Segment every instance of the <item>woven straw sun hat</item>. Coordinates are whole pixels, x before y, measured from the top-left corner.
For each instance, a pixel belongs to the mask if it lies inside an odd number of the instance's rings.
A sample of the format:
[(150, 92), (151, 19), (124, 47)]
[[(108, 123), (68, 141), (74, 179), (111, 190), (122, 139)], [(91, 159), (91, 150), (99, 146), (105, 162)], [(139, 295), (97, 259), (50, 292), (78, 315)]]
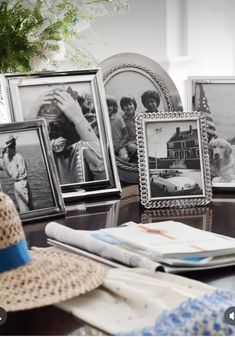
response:
[(48, 248), (36, 248), (28, 250), (23, 230), (22, 224), (12, 200), (5, 194), (0, 191), (0, 295), (0, 306), (4, 308), (7, 312), (29, 309), (57, 303), (92, 290), (101, 285), (104, 279), (107, 269), (100, 264), (82, 256), (60, 250), (52, 247)]

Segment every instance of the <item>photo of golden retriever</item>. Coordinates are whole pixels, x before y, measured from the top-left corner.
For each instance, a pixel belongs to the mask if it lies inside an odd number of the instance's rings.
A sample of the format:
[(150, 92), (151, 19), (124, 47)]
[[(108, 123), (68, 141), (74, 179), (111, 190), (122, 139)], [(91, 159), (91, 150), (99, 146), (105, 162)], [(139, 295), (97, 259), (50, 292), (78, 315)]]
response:
[(209, 143), (209, 151), (211, 168), (212, 182), (230, 182), (234, 180), (235, 180), (235, 160), (233, 154), (233, 150), (231, 145), (228, 141), (223, 138), (212, 138), (210, 142)]

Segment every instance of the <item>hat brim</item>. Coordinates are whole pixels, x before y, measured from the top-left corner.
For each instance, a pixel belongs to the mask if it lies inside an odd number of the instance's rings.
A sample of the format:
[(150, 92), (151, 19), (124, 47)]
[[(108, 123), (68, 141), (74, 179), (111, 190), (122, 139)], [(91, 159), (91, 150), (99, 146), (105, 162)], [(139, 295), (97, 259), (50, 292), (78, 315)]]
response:
[(107, 268), (99, 263), (80, 255), (71, 253), (52, 247), (48, 248), (33, 248), (30, 252), (32, 257), (32, 261), (26, 265), (17, 268), (6, 272), (0, 273), (0, 300), (1, 306), (8, 312), (30, 309), (57, 303), (85, 293), (94, 289), (101, 285), (106, 275)]
[(9, 140), (5, 142), (5, 148), (7, 148), (13, 144), (16, 144), (16, 141), (18, 137), (16, 137), (18, 136), (14, 137)]
[(12, 141), (10, 141), (9, 144), (5, 144), (5, 148), (7, 148), (14, 144), (16, 144), (16, 140)]

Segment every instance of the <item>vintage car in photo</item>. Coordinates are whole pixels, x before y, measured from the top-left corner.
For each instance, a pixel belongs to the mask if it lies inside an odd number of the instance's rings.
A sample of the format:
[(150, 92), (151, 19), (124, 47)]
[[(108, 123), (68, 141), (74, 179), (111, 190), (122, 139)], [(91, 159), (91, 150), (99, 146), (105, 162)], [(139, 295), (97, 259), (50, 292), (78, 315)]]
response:
[(199, 185), (193, 179), (183, 176), (179, 176), (179, 174), (174, 174), (172, 175), (168, 174), (168, 176), (165, 175), (160, 172), (157, 174), (153, 175), (150, 179), (151, 188), (153, 196), (161, 194), (159, 195), (190, 194), (194, 194), (201, 190), (200, 189)]

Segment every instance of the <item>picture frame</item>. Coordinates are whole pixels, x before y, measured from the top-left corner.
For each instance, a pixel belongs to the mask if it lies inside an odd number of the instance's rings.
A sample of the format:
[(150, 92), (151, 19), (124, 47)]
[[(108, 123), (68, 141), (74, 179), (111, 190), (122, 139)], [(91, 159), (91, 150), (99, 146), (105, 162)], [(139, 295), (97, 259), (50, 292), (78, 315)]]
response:
[(207, 141), (207, 132), (205, 119), (201, 112), (158, 112), (156, 113), (141, 113), (136, 118), (137, 141), (138, 147), (138, 160), (140, 175), (140, 183), (141, 203), (147, 208), (165, 208), (169, 207), (184, 208), (208, 204), (212, 198), (208, 144)]
[[(235, 142), (234, 125), (235, 121), (234, 117), (235, 91), (235, 77), (211, 76), (190, 76), (188, 79), (188, 108), (197, 111), (201, 111), (205, 116), (207, 124), (209, 146), (210, 158), (211, 172), (213, 192), (221, 193), (234, 191), (235, 185), (235, 166), (233, 163), (235, 160)], [(223, 154), (221, 151), (222, 147), (224, 149)]]
[(65, 208), (58, 177), (51, 149), (45, 120), (39, 120), (35, 121), (31, 121), (14, 123), (0, 124), (0, 178), (1, 190), (10, 196), (14, 202), (16, 207), (23, 222), (53, 217), (54, 216), (62, 216), (65, 212)]
[(68, 200), (83, 199), (83, 198), (120, 193), (121, 189), (113, 149), (111, 133), (102, 79), (101, 70), (98, 68), (87, 70), (60, 72), (11, 75), (5, 76), (6, 86), (9, 92), (8, 106), (14, 121), (30, 120), (38, 118), (46, 118), (50, 139), (62, 191), (63, 199)]
[[(135, 98), (135, 115), (146, 110), (142, 102), (141, 96), (146, 92), (150, 91), (155, 92), (159, 95), (160, 103), (158, 107), (159, 111), (183, 111), (180, 95), (174, 83), (166, 71), (156, 62), (146, 56), (134, 53), (120, 53), (112, 56), (101, 62), (100, 66), (102, 70), (105, 90), (106, 98), (112, 97), (116, 100), (118, 108), (118, 112), (116, 116), (122, 117), (126, 115), (122, 110), (120, 102), (123, 97)], [(135, 131), (134, 122), (125, 121), (128, 131), (132, 139), (126, 147), (128, 155), (122, 154), (119, 149), (115, 149), (117, 166), (121, 182), (126, 183), (138, 183), (139, 179), (136, 146)], [(116, 142), (114, 140), (114, 148)], [(112, 128), (112, 119), (111, 126)]]

